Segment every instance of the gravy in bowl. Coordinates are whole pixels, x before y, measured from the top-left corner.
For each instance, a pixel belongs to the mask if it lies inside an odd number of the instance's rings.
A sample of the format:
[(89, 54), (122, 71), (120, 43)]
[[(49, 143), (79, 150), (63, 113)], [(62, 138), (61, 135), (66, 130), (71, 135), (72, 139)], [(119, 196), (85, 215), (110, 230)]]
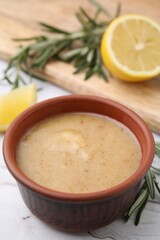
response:
[(121, 123), (108, 117), (96, 114), (84, 113), (80, 113), (68, 113), (59, 115), (55, 115), (39, 122), (26, 132), (19, 142), (16, 153), (17, 164), (21, 171), (29, 178), (35, 182), (47, 188), (68, 193), (86, 193), (95, 192), (111, 188), (119, 184), (129, 178), (139, 167), (142, 155), (140, 145), (133, 133), (125, 126)]

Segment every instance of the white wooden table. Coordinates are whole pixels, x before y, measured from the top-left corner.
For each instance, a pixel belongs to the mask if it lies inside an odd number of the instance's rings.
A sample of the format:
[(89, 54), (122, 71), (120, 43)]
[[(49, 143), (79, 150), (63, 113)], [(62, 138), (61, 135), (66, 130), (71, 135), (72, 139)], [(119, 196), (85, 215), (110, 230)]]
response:
[[(90, 232), (90, 233), (73, 234), (59, 231), (54, 229), (42, 222), (33, 215), (28, 209), (25, 205), (21, 197), (17, 186), (15, 181), (8, 171), (5, 165), (2, 154), (2, 144), (4, 135), (0, 133), (0, 240), (63, 240), (96, 239), (119, 240), (160, 240), (160, 195), (156, 198), (155, 202), (149, 202), (143, 214), (140, 225), (136, 228), (133, 223), (133, 219), (129, 220), (127, 224), (122, 220), (118, 220), (107, 226)], [(62, 95), (70, 94), (69, 92), (54, 85), (47, 82), (42, 82), (35, 79), (35, 84), (36, 82), (38, 88), (42, 88), (42, 90), (38, 92), (38, 101)], [(4, 85), (0, 85), (0, 95), (10, 90), (10, 86), (2, 84)], [(6, 67), (6, 63), (0, 60), (0, 78), (2, 77), (4, 68)], [(160, 160), (156, 158), (154, 160), (155, 164), (160, 164)], [(160, 136), (154, 134), (155, 139), (160, 141)], [(29, 76), (25, 76), (26, 79)]]

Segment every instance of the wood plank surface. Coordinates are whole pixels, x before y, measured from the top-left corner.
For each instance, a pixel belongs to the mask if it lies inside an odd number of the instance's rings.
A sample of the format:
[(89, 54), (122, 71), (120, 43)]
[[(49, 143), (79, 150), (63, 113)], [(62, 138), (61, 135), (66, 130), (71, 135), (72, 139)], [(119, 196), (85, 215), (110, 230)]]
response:
[[(47, 65), (43, 72), (33, 71), (36, 75), (44, 78), (74, 93), (83, 94), (92, 94), (112, 99), (117, 101), (127, 106), (136, 112), (147, 122), (151, 129), (159, 133), (160, 133), (160, 76), (150, 81), (143, 83), (126, 83), (113, 78), (107, 83), (95, 76), (87, 81), (83, 81), (84, 75), (83, 73), (77, 75), (73, 75), (74, 68), (69, 64), (58, 62), (53, 62), (48, 64)], [(7, 60), (14, 52), (15, 54), (18, 44), (12, 41), (12, 38), (23, 38), (37, 35), (42, 33), (42, 32), (37, 23), (41, 21), (58, 26), (67, 30), (76, 30), (80, 27), (75, 17), (75, 13), (79, 6), (83, 6), (90, 13), (94, 12), (94, 9), (87, 0), (44, 0), (0, 0), (0, 58)], [(151, 17), (160, 23), (160, 0), (121, 0), (122, 6), (122, 14), (129, 13), (135, 13), (144, 14), (147, 16)], [(117, 2), (116, 0), (103, 0), (99, 1), (112, 13), (114, 12)]]

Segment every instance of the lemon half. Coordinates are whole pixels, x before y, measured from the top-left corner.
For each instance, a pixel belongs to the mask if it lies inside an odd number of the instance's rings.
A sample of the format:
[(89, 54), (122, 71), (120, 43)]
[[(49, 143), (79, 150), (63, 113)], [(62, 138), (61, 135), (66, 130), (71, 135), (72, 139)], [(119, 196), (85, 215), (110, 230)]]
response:
[(130, 14), (119, 17), (112, 22), (106, 30), (102, 38), (101, 47), (101, 54), (104, 64), (114, 76), (123, 80), (136, 82), (137, 81), (144, 81), (152, 78), (160, 74), (160, 25), (151, 19), (147, 17), (140, 15)]
[(0, 132), (5, 132), (11, 122), (24, 110), (36, 102), (37, 98), (37, 92), (35, 84), (29, 84), (31, 85), (23, 86), (11, 91), (8, 93), (4, 95), (0, 96)]

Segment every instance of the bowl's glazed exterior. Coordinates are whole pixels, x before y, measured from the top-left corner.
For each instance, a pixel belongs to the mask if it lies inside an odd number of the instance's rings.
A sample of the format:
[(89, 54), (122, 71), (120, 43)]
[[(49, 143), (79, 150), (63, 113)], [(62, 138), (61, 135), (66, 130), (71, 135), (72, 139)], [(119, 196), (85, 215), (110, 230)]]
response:
[[(37, 104), (36, 104), (25, 111), (13, 121), (6, 133), (3, 145), (3, 152), (6, 165), (13, 176), (17, 181), (20, 191), (24, 201), (33, 214), (44, 221), (59, 229), (77, 232), (86, 231), (107, 225), (116, 219), (121, 217), (133, 202), (138, 190), (141, 180), (149, 169), (153, 159), (154, 153), (154, 141), (151, 132), (141, 118), (129, 109), (120, 104), (113, 101), (102, 98), (82, 95), (71, 95), (50, 99)], [(15, 155), (17, 143), (26, 130), (39, 121), (51, 115), (64, 113), (67, 112), (90, 112), (108, 116), (119, 121), (128, 127), (136, 136), (141, 146), (142, 152), (142, 159), (139, 169), (128, 179), (122, 183), (110, 189), (93, 193), (79, 194), (70, 194), (51, 190), (41, 186), (32, 181), (23, 174), (17, 167)]]

